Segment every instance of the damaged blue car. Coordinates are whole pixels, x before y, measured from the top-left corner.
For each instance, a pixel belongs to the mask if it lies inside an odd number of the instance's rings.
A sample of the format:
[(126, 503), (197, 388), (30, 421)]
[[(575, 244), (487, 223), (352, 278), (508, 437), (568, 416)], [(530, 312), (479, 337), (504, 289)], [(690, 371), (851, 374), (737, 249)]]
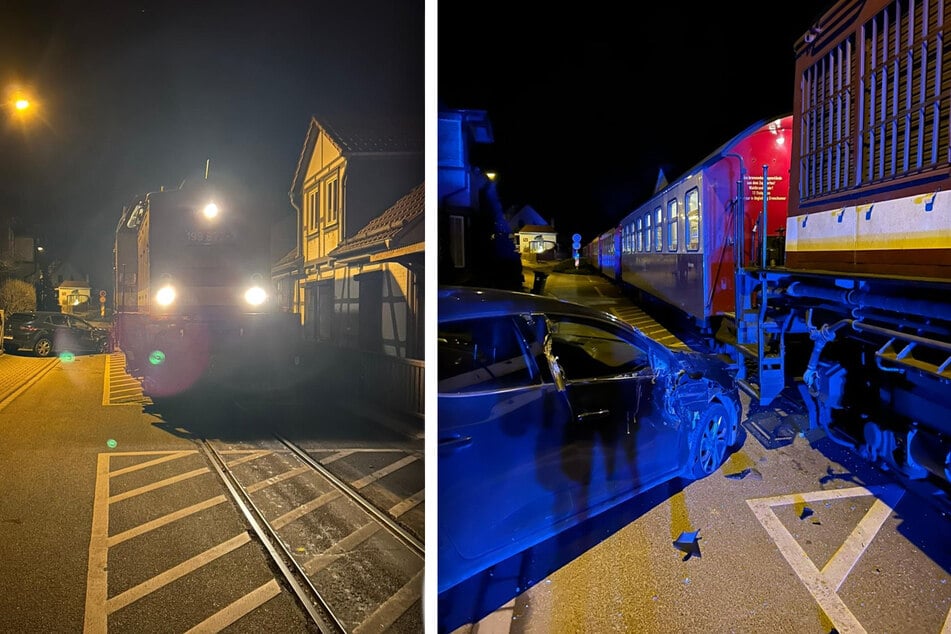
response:
[(698, 479), (715, 472), (738, 442), (741, 405), (737, 384), (727, 365), (715, 356), (665, 346), (608, 313), (550, 297), (489, 289), (442, 287), (438, 294), (438, 589), (440, 593), (499, 562), (637, 494), (673, 478)]

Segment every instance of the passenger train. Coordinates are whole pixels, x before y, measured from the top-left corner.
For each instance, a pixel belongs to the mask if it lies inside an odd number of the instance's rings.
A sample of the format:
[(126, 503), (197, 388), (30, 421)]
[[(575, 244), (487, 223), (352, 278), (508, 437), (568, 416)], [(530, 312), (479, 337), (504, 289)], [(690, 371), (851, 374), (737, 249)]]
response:
[(873, 462), (914, 479), (933, 478), (947, 485), (951, 478), (951, 49), (944, 41), (951, 0), (920, 4), (909, 0), (842, 0), (830, 8), (796, 44), (795, 88), (792, 113), (758, 122), (735, 136), (686, 173), (665, 186), (584, 247), (583, 257), (608, 277), (689, 317), (718, 349), (733, 356), (740, 385), (759, 405), (771, 405), (788, 387), (801, 396), (810, 419), (807, 433), (824, 434)]
[(271, 296), (267, 230), (222, 187), (208, 179), (207, 178), (133, 197), (122, 210), (115, 234), (114, 342), (125, 357), (126, 371), (140, 379), (146, 395), (161, 397), (185, 394), (200, 386), (211, 385), (244, 392), (266, 388), (292, 364), (299, 332), (298, 316), (276, 311)]

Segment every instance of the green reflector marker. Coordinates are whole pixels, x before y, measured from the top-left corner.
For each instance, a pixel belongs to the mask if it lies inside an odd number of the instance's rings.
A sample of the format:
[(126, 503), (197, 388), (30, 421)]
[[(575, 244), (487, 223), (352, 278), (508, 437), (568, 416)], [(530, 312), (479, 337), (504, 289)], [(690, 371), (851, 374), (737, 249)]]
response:
[(66, 363), (73, 362), (75, 358), (74, 353), (70, 352), (63, 352), (60, 356), (61, 361)]
[(117, 446), (117, 442), (113, 439), (109, 439), (106, 443), (109, 448), (114, 448)]
[(157, 350), (150, 353), (149, 358), (149, 362), (153, 365), (159, 365), (163, 363), (165, 359), (165, 354), (161, 350)]

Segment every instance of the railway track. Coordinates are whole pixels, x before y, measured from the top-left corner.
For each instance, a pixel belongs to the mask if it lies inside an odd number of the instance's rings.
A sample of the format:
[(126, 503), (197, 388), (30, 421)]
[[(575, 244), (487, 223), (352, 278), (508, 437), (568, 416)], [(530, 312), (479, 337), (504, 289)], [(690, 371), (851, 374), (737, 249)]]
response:
[[(403, 469), (421, 461), (422, 456), (403, 450), (327, 448), (308, 451), (277, 433), (270, 438), (234, 443), (204, 440), (199, 444), (272, 560), (287, 590), (293, 592), (320, 632), (418, 632), (423, 630), (422, 604), (424, 557), (421, 522), (407, 520), (413, 509), (422, 517), (422, 491), (405, 497), (393, 483)], [(332, 469), (325, 465), (343, 464), (343, 456), (372, 455), (374, 460), (350, 461), (345, 468)], [(373, 471), (359, 470), (358, 464), (373, 465)]]

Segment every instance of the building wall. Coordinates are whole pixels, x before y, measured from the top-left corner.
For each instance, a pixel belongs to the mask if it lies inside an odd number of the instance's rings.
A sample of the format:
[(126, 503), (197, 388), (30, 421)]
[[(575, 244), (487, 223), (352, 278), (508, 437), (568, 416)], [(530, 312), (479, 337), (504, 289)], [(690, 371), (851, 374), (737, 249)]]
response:
[[(333, 321), (330, 340), (343, 347), (367, 350), (367, 338), (375, 340), (374, 333), (361, 333), (361, 309), (368, 306), (378, 314), (371, 316), (370, 323), (379, 323), (379, 346), (370, 346), (370, 352), (377, 352), (396, 357), (421, 356), (418, 350), (410, 350), (411, 340), (409, 329), (412, 320), (408, 299), (410, 279), (410, 273), (406, 268), (397, 264), (383, 263), (379, 264), (353, 264), (336, 267), (333, 278), (334, 298)], [(379, 276), (373, 286), (379, 286), (378, 294), (370, 298), (363, 287), (368, 286), (366, 280), (375, 275)]]
[[(315, 282), (334, 280), (334, 272), (327, 256), (329, 252), (338, 246), (341, 239), (342, 220), (346, 212), (347, 190), (345, 186), (347, 162), (334, 143), (321, 131), (315, 141), (313, 153), (310, 157), (303, 181), (302, 194), (303, 261), (305, 276), (299, 283), (302, 290)], [(317, 315), (308, 314), (308, 302), (304, 301), (301, 308), (302, 318), (305, 325)], [(335, 210), (329, 210), (328, 206), (334, 203), (331, 198), (331, 184), (335, 182), (337, 187)]]
[(552, 250), (556, 248), (557, 233), (551, 232), (530, 232), (526, 233), (516, 233), (519, 246), (520, 253), (532, 253), (532, 243), (535, 239), (540, 237), (546, 244), (546, 250)]

